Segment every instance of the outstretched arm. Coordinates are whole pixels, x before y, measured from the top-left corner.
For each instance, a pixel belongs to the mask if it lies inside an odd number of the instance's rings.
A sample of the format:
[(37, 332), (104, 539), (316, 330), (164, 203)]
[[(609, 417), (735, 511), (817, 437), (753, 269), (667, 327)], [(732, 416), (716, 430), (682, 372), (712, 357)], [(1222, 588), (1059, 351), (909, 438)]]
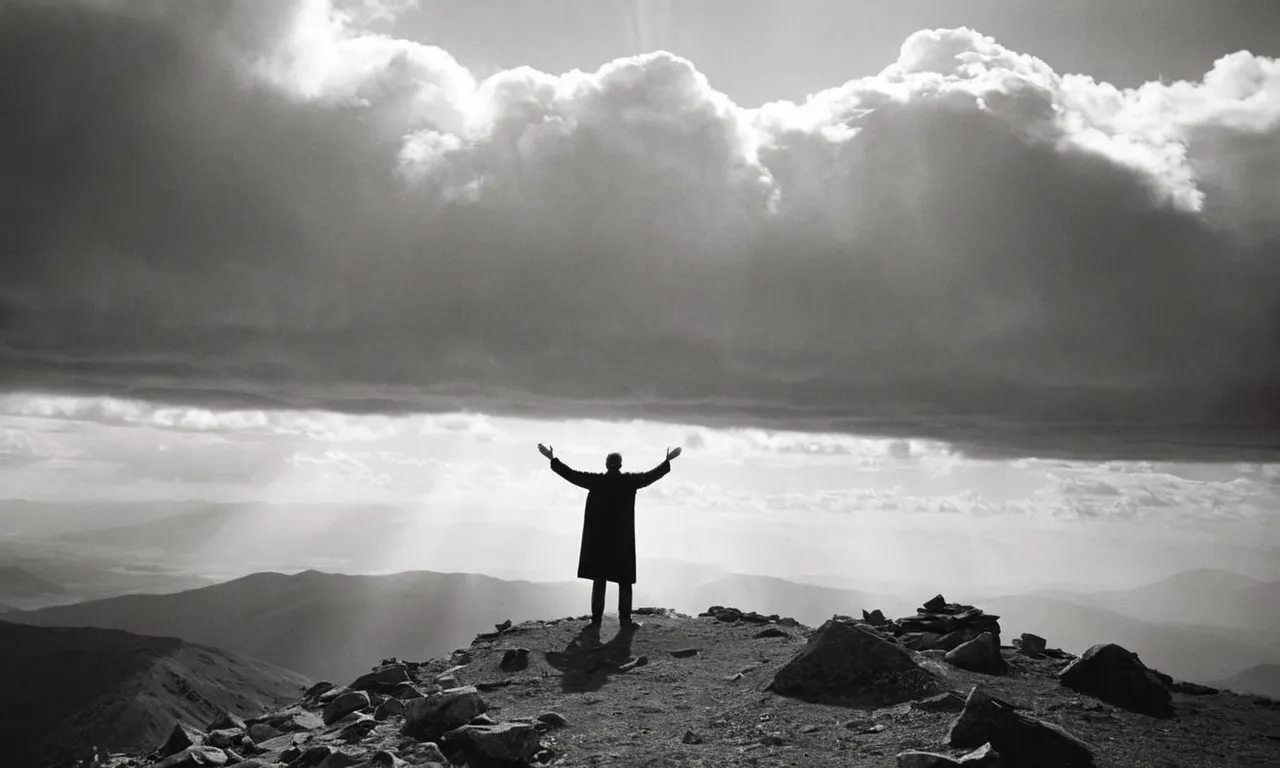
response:
[(679, 456), (681, 452), (681, 448), (677, 447), (673, 449), (668, 448), (666, 459), (659, 465), (653, 469), (646, 472), (635, 475), (636, 485), (637, 489), (643, 488), (651, 484), (667, 474), (671, 469), (671, 460)]
[(595, 475), (574, 470), (555, 457), (552, 448), (539, 444), (537, 449), (546, 457), (551, 460), (550, 468), (563, 478), (573, 484), (588, 490), (592, 488)]

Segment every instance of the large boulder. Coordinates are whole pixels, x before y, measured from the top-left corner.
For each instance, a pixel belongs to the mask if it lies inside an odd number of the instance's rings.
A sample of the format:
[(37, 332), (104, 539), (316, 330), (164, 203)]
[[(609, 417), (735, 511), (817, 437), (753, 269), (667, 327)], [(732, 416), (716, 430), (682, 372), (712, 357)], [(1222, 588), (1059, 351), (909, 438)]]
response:
[(323, 724), (331, 725), (350, 713), (362, 710), (370, 706), (371, 702), (369, 695), (365, 691), (353, 690), (348, 690), (331, 701), (323, 710)]
[(350, 684), (349, 688), (353, 690), (385, 693), (395, 689), (398, 684), (411, 682), (407, 668), (402, 664), (393, 664), (363, 675)]
[(531, 723), (506, 722), (492, 725), (464, 725), (446, 733), (444, 739), (447, 746), (459, 745), (466, 752), (481, 755), (491, 761), (502, 761), (519, 764), (527, 764), (540, 749), (539, 733)]
[(1073, 661), (1059, 673), (1060, 682), (1069, 688), (1125, 709), (1158, 717), (1167, 717), (1172, 713), (1171, 694), (1156, 674), (1142, 663), (1136, 655), (1118, 645), (1108, 643), (1091, 646), (1080, 658)]
[(934, 675), (918, 666), (909, 652), (865, 627), (828, 620), (812, 635), (804, 648), (777, 670), (767, 688), (773, 692), (811, 702), (843, 705), (892, 704), (938, 693), (944, 688)]
[(167, 757), (178, 753), (192, 747), (204, 745), (206, 740), (205, 734), (195, 728), (184, 723), (177, 722), (164, 743), (159, 747), (158, 752), (161, 757)]
[(944, 660), (954, 666), (981, 673), (996, 675), (1006, 673), (1007, 664), (1001, 655), (997, 641), (990, 632), (983, 632), (974, 638), (957, 646), (945, 654)]
[(1077, 738), (1056, 725), (1035, 719), (1015, 710), (1011, 704), (992, 697), (979, 687), (975, 687), (967, 697), (964, 709), (953, 723), (949, 735), (950, 746), (961, 748), (976, 748), (988, 743), (999, 753), (1001, 768), (1092, 768), (1094, 764), (1091, 750)]
[(465, 686), (439, 692), (430, 696), (410, 700), (406, 702), (404, 733), (424, 740), (432, 739), (448, 730), (467, 724), (489, 708), (475, 686)]

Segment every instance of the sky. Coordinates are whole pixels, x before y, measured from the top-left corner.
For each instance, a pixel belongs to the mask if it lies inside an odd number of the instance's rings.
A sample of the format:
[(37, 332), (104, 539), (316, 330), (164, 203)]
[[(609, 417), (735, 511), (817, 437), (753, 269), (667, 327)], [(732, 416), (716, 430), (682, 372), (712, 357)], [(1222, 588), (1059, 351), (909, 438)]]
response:
[[(0, 495), (70, 504), (136, 500), (379, 503), (433, 515), (473, 513), (502, 524), (581, 501), (546, 472), (532, 446), (549, 441), (586, 468), (614, 449), (641, 465), (682, 444), (677, 473), (647, 493), (656, 515), (641, 543), (729, 562), (778, 542), (778, 526), (829, 547), (815, 563), (838, 567), (842, 535), (874, 550), (874, 530), (1008, 533), (1023, 552), (1049, 537), (1127, 542), (1158, 535), (1275, 548), (1280, 424), (1280, 13), (1272, 2), (700, 2), (533, 2), (21, 0), (0, 6), (0, 202), (8, 212), (0, 244)], [(1184, 561), (1168, 549), (1105, 573), (1105, 579), (1156, 574)], [(796, 548), (777, 555), (780, 567), (800, 564)], [(573, 515), (550, 524), (571, 534)]]

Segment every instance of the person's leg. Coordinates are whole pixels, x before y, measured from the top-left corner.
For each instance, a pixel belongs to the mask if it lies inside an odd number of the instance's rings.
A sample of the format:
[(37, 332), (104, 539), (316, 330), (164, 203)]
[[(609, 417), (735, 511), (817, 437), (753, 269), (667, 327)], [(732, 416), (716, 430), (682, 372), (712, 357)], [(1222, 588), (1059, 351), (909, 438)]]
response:
[(601, 623), (603, 617), (606, 586), (606, 581), (602, 579), (597, 579), (593, 581), (592, 599), (591, 606), (592, 622), (597, 624)]
[(631, 621), (633, 585), (625, 583), (618, 583), (618, 596), (619, 618), (621, 623), (625, 624)]

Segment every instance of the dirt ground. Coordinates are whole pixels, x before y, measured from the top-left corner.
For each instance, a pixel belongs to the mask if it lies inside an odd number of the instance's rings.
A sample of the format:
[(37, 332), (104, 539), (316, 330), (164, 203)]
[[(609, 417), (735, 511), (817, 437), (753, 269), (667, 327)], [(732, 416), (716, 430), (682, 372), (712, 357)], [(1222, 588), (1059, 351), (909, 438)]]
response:
[[(790, 766), (851, 768), (893, 766), (896, 753), (913, 748), (959, 756), (945, 744), (954, 713), (918, 711), (908, 703), (873, 710), (811, 704), (765, 692), (773, 671), (805, 645), (804, 627), (781, 628), (786, 637), (756, 638), (762, 625), (669, 615), (642, 616), (643, 627), (626, 632), (609, 616), (598, 633), (589, 630), (584, 619), (525, 623), (490, 639), (478, 639), (469, 650), (473, 661), (453, 674), (461, 684), (481, 684), (493, 718), (500, 721), (555, 711), (567, 718), (568, 726), (547, 732), (542, 741), (555, 752), (555, 766)], [(1054, 675), (1065, 662), (1053, 659), (1029, 659), (1006, 649), (1011, 668), (1008, 676), (994, 677), (957, 670), (934, 655), (921, 655), (921, 663), (939, 674), (962, 695), (978, 682), (1036, 717), (1059, 725), (1092, 747), (1099, 768), (1213, 768), (1219, 766), (1280, 766), (1280, 707), (1270, 700), (1227, 692), (1202, 696), (1174, 693), (1175, 716), (1164, 720), (1124, 711), (1061, 687)], [(505, 649), (522, 647), (530, 650), (528, 668), (509, 673), (498, 666)], [(435, 662), (418, 671), (426, 685), (445, 662)], [(628, 663), (642, 657), (648, 662), (628, 668)]]

